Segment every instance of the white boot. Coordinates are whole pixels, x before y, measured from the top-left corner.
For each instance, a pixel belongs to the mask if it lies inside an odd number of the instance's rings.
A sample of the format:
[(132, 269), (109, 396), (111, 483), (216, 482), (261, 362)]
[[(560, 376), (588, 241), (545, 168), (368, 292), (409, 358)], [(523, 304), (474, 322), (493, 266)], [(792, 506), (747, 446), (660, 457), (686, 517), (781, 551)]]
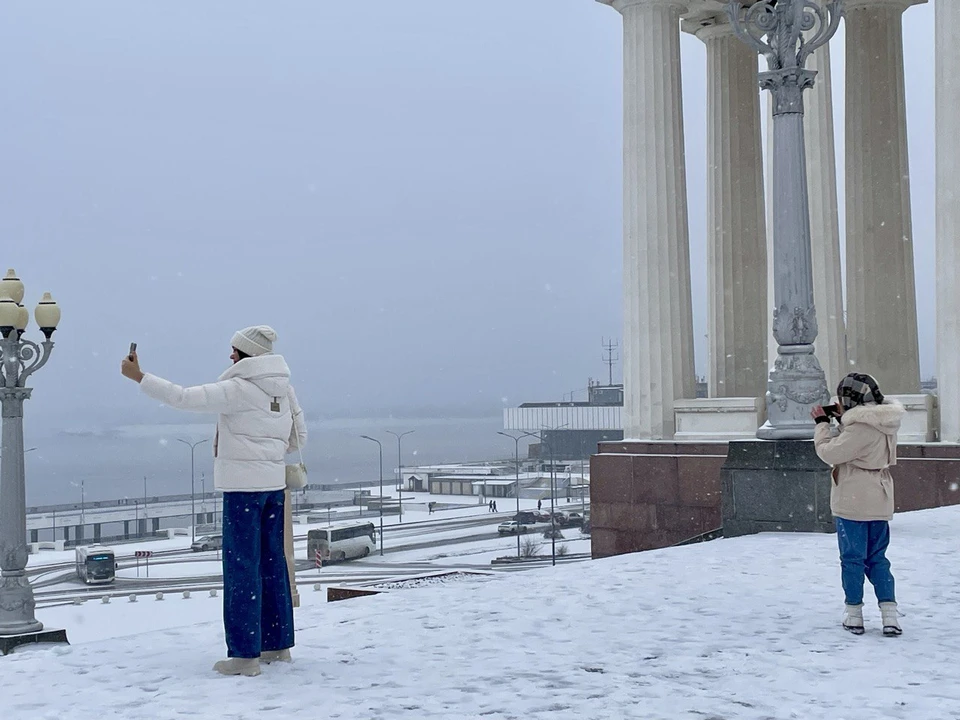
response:
[(290, 649), (284, 649), (276, 651), (263, 651), (260, 656), (260, 661), (269, 664), (275, 662), (283, 662), (290, 663), (292, 660)]
[(858, 635), (864, 634), (864, 624), (862, 610), (863, 606), (862, 603), (858, 605), (845, 605), (845, 610), (843, 618), (843, 628), (852, 633)]
[(898, 617), (898, 607), (896, 602), (883, 602), (879, 604), (881, 612), (883, 631), (884, 636), (898, 636), (902, 634), (902, 630), (899, 624)]
[(240, 676), (253, 677), (261, 674), (259, 658), (229, 658), (225, 660), (219, 661), (215, 664), (213, 669), (220, 674), (230, 676)]

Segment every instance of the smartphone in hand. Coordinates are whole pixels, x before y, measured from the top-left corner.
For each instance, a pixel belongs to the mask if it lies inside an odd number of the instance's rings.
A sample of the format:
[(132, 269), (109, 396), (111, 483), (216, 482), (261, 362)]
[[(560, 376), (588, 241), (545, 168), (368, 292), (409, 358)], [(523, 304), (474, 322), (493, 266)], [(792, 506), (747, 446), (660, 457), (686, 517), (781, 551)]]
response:
[(827, 417), (834, 418), (838, 418), (842, 415), (838, 404), (833, 404), (831, 405), (823, 406), (823, 409)]
[(133, 360), (135, 354), (137, 349), (137, 343), (133, 341), (130, 345), (129, 354), (128, 356), (130, 360)]

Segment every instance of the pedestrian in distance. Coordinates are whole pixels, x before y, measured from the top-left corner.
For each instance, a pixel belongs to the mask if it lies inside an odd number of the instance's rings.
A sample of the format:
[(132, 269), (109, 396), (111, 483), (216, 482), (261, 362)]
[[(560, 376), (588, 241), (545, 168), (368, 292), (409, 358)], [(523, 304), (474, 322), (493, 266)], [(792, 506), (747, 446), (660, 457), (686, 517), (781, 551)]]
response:
[(307, 442), (306, 424), (290, 380), (290, 371), (283, 357), (272, 350), (278, 335), (269, 326), (255, 326), (236, 332), (231, 340), (233, 365), (214, 383), (185, 388), (141, 370), (136, 351), (122, 360), (122, 375), (138, 383), (143, 394), (168, 406), (189, 411), (219, 414), (213, 447), (215, 487), (223, 492), (223, 617), (228, 658), (215, 663), (214, 670), (225, 675), (259, 676), (260, 662), (291, 661), (290, 649), (294, 644), (293, 609), (288, 571), (284, 551), (284, 508), (286, 481), (286, 455), (301, 450)]
[(537, 506), (537, 510), (540, 511), (542, 510), (542, 500), (538, 499)]
[(841, 562), (841, 578), (845, 597), (844, 628), (857, 635), (864, 634), (863, 605), (864, 577), (872, 584), (880, 608), (883, 634), (887, 636), (901, 636), (895, 592), (895, 582), (886, 553), (890, 540), (889, 522), (894, 514), (894, 484), (890, 469), (897, 461), (897, 437), (904, 411), (901, 404), (884, 396), (874, 378), (866, 374), (850, 373), (840, 382), (834, 404), (826, 407), (816, 406), (811, 413), (816, 423), (815, 445), (818, 456), (831, 467), (831, 511), (835, 518)]

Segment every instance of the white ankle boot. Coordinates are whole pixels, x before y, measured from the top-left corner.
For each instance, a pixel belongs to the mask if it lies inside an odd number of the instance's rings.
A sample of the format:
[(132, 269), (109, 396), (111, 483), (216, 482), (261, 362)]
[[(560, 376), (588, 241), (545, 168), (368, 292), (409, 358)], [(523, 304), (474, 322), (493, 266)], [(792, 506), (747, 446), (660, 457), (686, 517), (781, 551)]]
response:
[(260, 664), (258, 658), (229, 658), (225, 660), (219, 661), (215, 664), (213, 669), (220, 674), (230, 676), (241, 676), (252, 677), (260, 675)]
[(858, 605), (845, 605), (845, 610), (843, 618), (843, 628), (853, 634), (860, 635), (864, 634), (864, 624), (862, 610), (864, 605), (860, 604)]
[(275, 662), (283, 662), (290, 663), (292, 660), (290, 649), (284, 649), (276, 651), (263, 651), (260, 656), (260, 661), (269, 664)]
[(898, 617), (898, 607), (896, 602), (884, 602), (879, 604), (882, 619), (883, 633), (886, 636), (898, 636), (902, 634), (902, 630), (899, 624)]

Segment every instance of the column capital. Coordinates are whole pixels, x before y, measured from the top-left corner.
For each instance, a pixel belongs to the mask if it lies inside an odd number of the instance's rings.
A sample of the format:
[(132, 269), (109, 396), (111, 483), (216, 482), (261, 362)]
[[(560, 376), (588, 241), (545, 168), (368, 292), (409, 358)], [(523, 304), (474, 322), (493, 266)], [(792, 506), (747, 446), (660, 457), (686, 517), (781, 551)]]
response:
[(622, 13), (628, 8), (635, 6), (660, 7), (674, 9), (681, 13), (687, 12), (691, 0), (595, 0), (598, 2), (612, 7)]
[(904, 12), (912, 6), (920, 4), (926, 4), (929, 0), (846, 0), (845, 5), (845, 12), (864, 10), (889, 9), (895, 9)]

